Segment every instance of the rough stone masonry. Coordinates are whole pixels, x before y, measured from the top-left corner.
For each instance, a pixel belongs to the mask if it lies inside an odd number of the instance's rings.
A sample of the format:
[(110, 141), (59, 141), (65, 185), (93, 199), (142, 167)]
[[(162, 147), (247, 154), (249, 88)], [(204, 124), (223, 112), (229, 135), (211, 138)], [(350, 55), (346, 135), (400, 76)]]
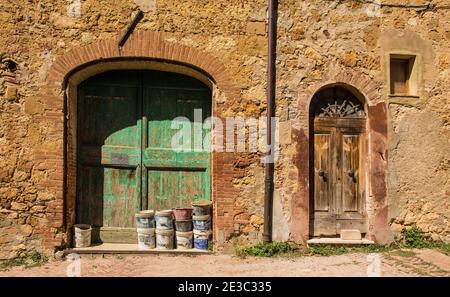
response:
[[(21, 256), (33, 250), (48, 253), (70, 246), (71, 228), (74, 222), (73, 202), (69, 199), (74, 177), (71, 172), (68, 148), (67, 107), (64, 81), (84, 65), (118, 57), (140, 57), (180, 61), (210, 74), (216, 82), (212, 108), (220, 116), (262, 117), (265, 111), (266, 65), (267, 59), (266, 0), (186, 0), (114, 0), (56, 0), (0, 0), (0, 260)], [(369, 113), (375, 115), (370, 120), (369, 181), (367, 194), (370, 238), (383, 244), (399, 237), (402, 229), (415, 224), (434, 240), (450, 241), (449, 127), (450, 113), (450, 4), (448, 0), (381, 0), (381, 6), (358, 0), (284, 0), (279, 3), (278, 26), (276, 114), (279, 119), (280, 142), (279, 159), (275, 165), (274, 240), (302, 243), (308, 238), (309, 192), (309, 103), (314, 93), (328, 84), (341, 83), (359, 90), (364, 95)], [(263, 226), (264, 167), (256, 153), (222, 153), (214, 155), (213, 198), (215, 204), (214, 235), (217, 250), (226, 250), (236, 244), (250, 244), (261, 241)], [(388, 74), (390, 54), (407, 54), (416, 56), (416, 96), (390, 96)], [(145, 14), (121, 53), (114, 46), (139, 6)]]

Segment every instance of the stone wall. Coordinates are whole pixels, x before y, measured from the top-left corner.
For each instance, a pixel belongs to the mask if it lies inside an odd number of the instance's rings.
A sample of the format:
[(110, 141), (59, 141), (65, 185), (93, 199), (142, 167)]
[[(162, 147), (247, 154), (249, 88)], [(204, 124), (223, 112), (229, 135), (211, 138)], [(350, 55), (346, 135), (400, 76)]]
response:
[[(315, 91), (330, 82), (342, 81), (358, 87), (367, 97), (368, 104), (374, 107), (380, 104), (387, 106), (388, 118), (387, 151), (374, 157), (378, 163), (387, 165), (383, 202), (373, 207), (384, 214), (371, 224), (374, 229), (387, 229), (378, 239), (381, 243), (391, 240), (405, 227), (415, 223), (435, 239), (450, 240), (448, 166), (449, 162), (450, 34), (450, 11), (446, 0), (434, 0), (430, 9), (401, 7), (408, 4), (420, 5), (429, 1), (383, 1), (400, 7), (384, 7), (379, 11), (362, 1), (284, 0), (279, 3), (277, 66), (277, 115), (280, 120), (280, 160), (276, 163), (274, 209), (274, 239), (303, 242), (308, 233), (308, 169), (303, 165), (308, 163), (308, 103)], [(24, 0), (10, 1), (0, 0), (0, 136), (0, 258), (11, 258), (35, 249), (48, 251), (68, 245), (66, 221), (54, 218), (64, 211), (63, 199), (64, 171), (63, 157), (64, 145), (62, 121), (64, 115), (43, 99), (53, 63), (71, 50), (103, 40), (116, 40), (131, 21), (133, 12), (140, 6), (146, 14), (135, 30), (141, 32), (160, 32), (167, 42), (190, 47), (216, 58), (225, 66), (240, 94), (236, 96), (215, 99), (222, 116), (261, 117), (265, 112), (266, 62), (266, 1), (193, 0), (187, 1), (118, 0), (112, 1), (81, 0), (80, 16), (77, 12), (76, 1), (46, 0), (32, 2)], [(258, 154), (242, 153), (217, 158), (228, 164), (226, 175), (212, 177), (229, 185), (226, 208), (218, 210), (217, 229), (227, 231), (220, 234), (220, 248), (236, 244), (249, 244), (261, 240), (263, 224), (264, 169)], [(408, 51), (420, 54), (422, 76), (420, 97), (416, 98), (393, 98), (389, 96), (386, 74), (386, 54), (393, 51)], [(17, 63), (17, 69), (8, 69), (8, 58)], [(57, 151), (55, 155), (43, 153)]]
[[(352, 77), (362, 77), (377, 86), (372, 91), (376, 102), (384, 102), (388, 108), (388, 150), (382, 160), (387, 159), (388, 173), (386, 177), (387, 199), (379, 208), (386, 212), (386, 218), (390, 233), (382, 235), (387, 242), (399, 236), (403, 228), (416, 224), (433, 239), (448, 241), (450, 208), (448, 175), (449, 153), (449, 132), (448, 128), (449, 108), (449, 52), (450, 12), (447, 1), (381, 1), (399, 7), (383, 7), (378, 12), (371, 7), (358, 1), (283, 1), (280, 5), (278, 67), (278, 83), (277, 114), (283, 122), (281, 132), (286, 136), (280, 138), (293, 140), (282, 145), (282, 161), (277, 172), (277, 189), (275, 197), (276, 220), (283, 226), (276, 229), (276, 238), (286, 240), (295, 238), (295, 232), (306, 233), (294, 218), (304, 216), (307, 212), (298, 209), (307, 208), (308, 200), (304, 198), (305, 189), (308, 185), (308, 176), (302, 169), (291, 166), (293, 162), (307, 158), (308, 153), (302, 153), (298, 148), (307, 149), (305, 142), (308, 132), (307, 112), (309, 96), (326, 82), (336, 80), (336, 75), (343, 72)], [(421, 57), (419, 68), (421, 76), (419, 97), (415, 98), (388, 96), (389, 86), (387, 75), (388, 53), (410, 52)], [(434, 8), (430, 9), (422, 7), (407, 8), (401, 6), (425, 4), (431, 2)], [(354, 86), (357, 79), (346, 81)], [(295, 203), (297, 193), (304, 193)]]

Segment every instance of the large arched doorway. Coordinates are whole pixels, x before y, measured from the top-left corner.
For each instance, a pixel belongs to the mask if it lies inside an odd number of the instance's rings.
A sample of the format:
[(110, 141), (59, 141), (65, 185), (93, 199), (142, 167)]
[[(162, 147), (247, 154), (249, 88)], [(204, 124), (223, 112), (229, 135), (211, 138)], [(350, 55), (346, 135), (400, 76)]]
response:
[(363, 234), (367, 233), (366, 210), (366, 114), (363, 104), (352, 92), (340, 86), (331, 86), (322, 89), (315, 94), (310, 104), (310, 179), (311, 183), (310, 192), (310, 237), (338, 237), (343, 229), (357, 229)]
[[(103, 73), (90, 78), (79, 85), (77, 105), (77, 159), (76, 222), (93, 225), (93, 242), (135, 243), (134, 213), (143, 209), (152, 209), (159, 210), (191, 205), (194, 200), (211, 199), (210, 153), (205, 151), (202, 146), (204, 137), (209, 131), (203, 130), (202, 122), (211, 115), (211, 90), (203, 83), (193, 78), (179, 74), (160, 71), (140, 70), (118, 70)], [(174, 136), (187, 124), (191, 126), (182, 137), (189, 137), (182, 142), (190, 147), (183, 146), (181, 150), (174, 150), (173, 143)], [(198, 148), (198, 139), (202, 142)]]

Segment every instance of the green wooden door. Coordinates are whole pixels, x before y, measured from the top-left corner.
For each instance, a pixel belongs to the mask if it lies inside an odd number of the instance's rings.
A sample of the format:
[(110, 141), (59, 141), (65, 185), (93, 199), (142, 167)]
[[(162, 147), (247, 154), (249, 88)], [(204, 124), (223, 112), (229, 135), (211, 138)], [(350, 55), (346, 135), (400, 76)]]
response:
[[(172, 151), (172, 136), (179, 131), (171, 128), (173, 119), (180, 116), (187, 118), (194, 131), (194, 109), (202, 109), (201, 122), (210, 115), (210, 90), (203, 84), (194, 79), (176, 74), (153, 71), (112, 71), (87, 80), (79, 87), (78, 114), (77, 222), (93, 225), (93, 242), (136, 242), (134, 223), (134, 215), (136, 211), (147, 208), (156, 210), (189, 205), (195, 199), (210, 199), (210, 154), (206, 152)], [(191, 133), (193, 148), (194, 144), (194, 133)], [(209, 131), (203, 131), (203, 136)]]
[[(143, 140), (143, 180), (148, 181), (144, 184), (143, 195), (150, 209), (163, 209), (188, 206), (195, 200), (210, 199), (210, 154), (204, 151), (202, 145), (195, 147), (196, 141), (203, 139), (208, 131), (203, 131), (200, 125), (211, 114), (210, 102), (211, 94), (209, 89), (196, 80), (169, 73), (159, 73), (149, 72), (144, 74), (143, 126), (145, 136)], [(172, 141), (181, 128), (190, 126), (190, 132), (182, 135), (188, 139), (181, 140), (180, 144), (189, 144), (181, 149), (172, 145)], [(196, 109), (199, 115), (195, 118)]]

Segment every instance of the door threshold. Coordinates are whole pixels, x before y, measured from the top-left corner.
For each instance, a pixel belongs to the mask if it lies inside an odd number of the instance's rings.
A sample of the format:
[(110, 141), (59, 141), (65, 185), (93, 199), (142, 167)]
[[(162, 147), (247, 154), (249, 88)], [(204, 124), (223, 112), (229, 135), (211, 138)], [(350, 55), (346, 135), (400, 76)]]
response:
[(344, 240), (340, 238), (313, 238), (307, 241), (308, 246), (309, 245), (370, 245), (375, 244), (375, 242), (367, 239), (355, 240)]
[(64, 253), (66, 255), (73, 253), (80, 254), (177, 254), (175, 255), (183, 254), (196, 255), (209, 254), (213, 254), (212, 251), (196, 249), (188, 249), (184, 250), (180, 249), (166, 250), (156, 248), (147, 250), (148, 249), (142, 249), (136, 244), (107, 243), (101, 243), (103, 244), (94, 245), (89, 247), (77, 248), (70, 248), (65, 250)]

